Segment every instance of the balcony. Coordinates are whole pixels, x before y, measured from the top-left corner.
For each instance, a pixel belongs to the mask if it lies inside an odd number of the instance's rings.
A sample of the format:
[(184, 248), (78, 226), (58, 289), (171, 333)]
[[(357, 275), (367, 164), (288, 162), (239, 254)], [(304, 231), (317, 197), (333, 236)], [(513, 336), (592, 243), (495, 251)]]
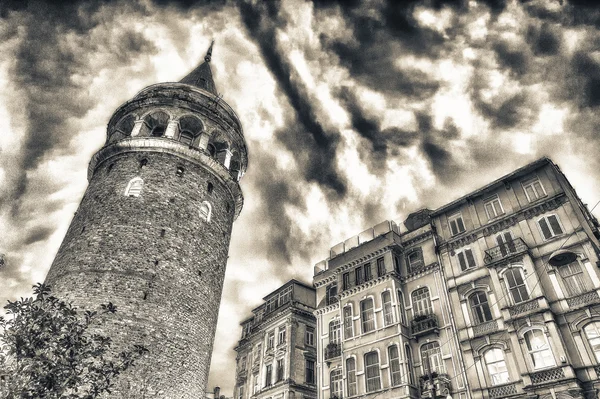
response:
[(324, 354), (324, 360), (330, 360), (337, 357), (341, 356), (341, 347), (339, 344), (335, 343), (329, 343), (325, 349)]
[(489, 397), (492, 399), (500, 398), (504, 398), (513, 395), (517, 394), (517, 383), (511, 383), (509, 384), (501, 385), (488, 388)]
[[(508, 308), (509, 314), (512, 319), (516, 317), (535, 310), (540, 309), (540, 298), (535, 298), (512, 306)], [(542, 306), (547, 306), (544, 299)]]
[(598, 295), (597, 291), (591, 291), (572, 298), (567, 298), (567, 303), (570, 308), (577, 307), (582, 305), (586, 305), (592, 303), (597, 303), (600, 299)]
[(421, 390), (421, 398), (428, 398), (432, 399), (441, 398), (445, 399), (451, 392), (451, 379), (449, 375), (444, 373), (439, 373), (434, 371), (432, 374), (432, 378), (436, 393), (435, 398), (432, 397), (432, 385), (429, 379), (429, 375), (424, 375), (419, 378)]
[(437, 317), (435, 314), (426, 314), (424, 315), (418, 315), (412, 320), (411, 325), (411, 332), (414, 338), (418, 339), (418, 337), (431, 333), (439, 334), (439, 325)]
[(498, 324), (497, 320), (494, 320), (486, 322), (473, 326), (473, 334), (475, 337), (489, 334), (498, 330)]
[(557, 367), (559, 368), (554, 368), (531, 373), (530, 374), (531, 383), (535, 385), (536, 384), (542, 384), (548, 382), (564, 379), (565, 375), (564, 371), (562, 367)]
[(484, 262), (488, 265), (504, 260), (523, 253), (528, 251), (529, 248), (521, 238), (516, 238), (515, 240), (509, 241), (485, 251)]

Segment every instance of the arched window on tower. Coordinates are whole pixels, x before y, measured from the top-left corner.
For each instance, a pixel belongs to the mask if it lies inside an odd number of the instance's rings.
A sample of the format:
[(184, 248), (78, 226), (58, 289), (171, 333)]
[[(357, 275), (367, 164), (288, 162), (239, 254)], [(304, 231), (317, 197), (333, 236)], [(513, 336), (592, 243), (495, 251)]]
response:
[(136, 177), (132, 179), (131, 179), (127, 186), (125, 191), (125, 195), (131, 197), (137, 197), (141, 194), (143, 186), (143, 181), (140, 177)]
[(211, 221), (212, 208), (211, 204), (207, 201), (203, 201), (201, 205), (200, 210), (200, 216), (204, 221), (209, 222)]
[(140, 135), (143, 136), (161, 137), (165, 134), (168, 122), (169, 122), (169, 115), (162, 111), (158, 111), (148, 115), (144, 119), (144, 126), (142, 130)]
[(182, 131), (180, 134), (179, 141), (184, 144), (187, 145), (191, 146), (193, 142), (194, 138), (193, 134), (191, 132), (187, 131)]

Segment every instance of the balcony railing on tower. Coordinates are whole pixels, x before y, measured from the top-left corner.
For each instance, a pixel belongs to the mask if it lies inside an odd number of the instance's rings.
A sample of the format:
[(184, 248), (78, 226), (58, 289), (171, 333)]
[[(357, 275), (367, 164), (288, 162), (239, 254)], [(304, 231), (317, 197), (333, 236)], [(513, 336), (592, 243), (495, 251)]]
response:
[(484, 260), (486, 264), (493, 263), (527, 251), (528, 247), (525, 243), (521, 238), (517, 238), (510, 241), (505, 242), (497, 246), (492, 248), (485, 251)]
[(429, 333), (439, 333), (439, 325), (437, 317), (435, 314), (424, 314), (415, 316), (411, 323), (411, 330), (413, 337), (417, 338), (421, 336), (425, 335)]

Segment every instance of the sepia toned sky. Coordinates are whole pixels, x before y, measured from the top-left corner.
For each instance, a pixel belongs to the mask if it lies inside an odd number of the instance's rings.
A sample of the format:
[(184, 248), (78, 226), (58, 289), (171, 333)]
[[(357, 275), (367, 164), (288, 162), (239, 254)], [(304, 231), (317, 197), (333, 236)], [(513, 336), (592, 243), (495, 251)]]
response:
[(31, 285), (44, 278), (87, 185), (86, 174), (89, 158), (105, 143), (106, 124), (115, 109), (150, 83), (179, 80), (201, 62), (211, 39), (216, 40), (211, 63), (218, 91), (241, 118), (249, 150), (249, 169), (241, 182), (246, 204), (234, 226), (209, 385), (220, 385), (227, 396), (233, 392), (235, 345), (240, 336), (239, 322), (270, 292), (293, 277), (310, 283), (314, 264), (328, 256), (328, 248), (387, 218), (401, 223), (409, 213), (423, 207), (436, 208), (545, 154), (558, 163), (585, 202), (593, 206), (600, 198), (600, 9), (593, 0), (469, 1), (465, 0), (395, 1), (291, 0), (259, 2), (168, 0), (19, 1), (7, 0), (0, 2), (0, 248), (6, 263), (0, 271), (0, 302), (29, 294)]

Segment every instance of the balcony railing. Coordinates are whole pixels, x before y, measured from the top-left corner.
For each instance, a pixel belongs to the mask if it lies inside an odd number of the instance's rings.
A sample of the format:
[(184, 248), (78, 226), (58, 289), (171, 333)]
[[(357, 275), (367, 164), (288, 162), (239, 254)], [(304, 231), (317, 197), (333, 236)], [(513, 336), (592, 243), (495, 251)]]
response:
[(540, 307), (539, 302), (537, 298), (528, 301), (513, 306), (508, 309), (511, 317), (514, 317), (522, 313), (541, 308)]
[(536, 372), (530, 374), (531, 382), (533, 384), (539, 384), (551, 381), (553, 381), (565, 378), (565, 374), (561, 366), (557, 368), (553, 368)]
[(490, 264), (520, 253), (526, 252), (529, 248), (521, 238), (516, 238), (515, 240), (509, 241), (485, 251), (484, 260), (485, 264)]
[(341, 356), (341, 347), (339, 344), (335, 343), (329, 343), (325, 349), (324, 356), (324, 360), (328, 360)]
[(431, 332), (439, 333), (439, 325), (437, 317), (435, 314), (417, 315), (411, 322), (411, 330), (412, 334), (416, 339), (420, 336), (425, 335)]
[(591, 291), (581, 295), (567, 299), (567, 303), (569, 307), (574, 307), (582, 305), (591, 303), (598, 302), (600, 299), (597, 292), (595, 291)]
[(517, 387), (515, 383), (510, 384), (492, 387), (488, 389), (490, 399), (503, 398), (508, 396), (517, 394)]
[(486, 322), (473, 326), (473, 332), (474, 336), (479, 336), (488, 334), (494, 332), (498, 330), (498, 324), (497, 320), (494, 320)]

